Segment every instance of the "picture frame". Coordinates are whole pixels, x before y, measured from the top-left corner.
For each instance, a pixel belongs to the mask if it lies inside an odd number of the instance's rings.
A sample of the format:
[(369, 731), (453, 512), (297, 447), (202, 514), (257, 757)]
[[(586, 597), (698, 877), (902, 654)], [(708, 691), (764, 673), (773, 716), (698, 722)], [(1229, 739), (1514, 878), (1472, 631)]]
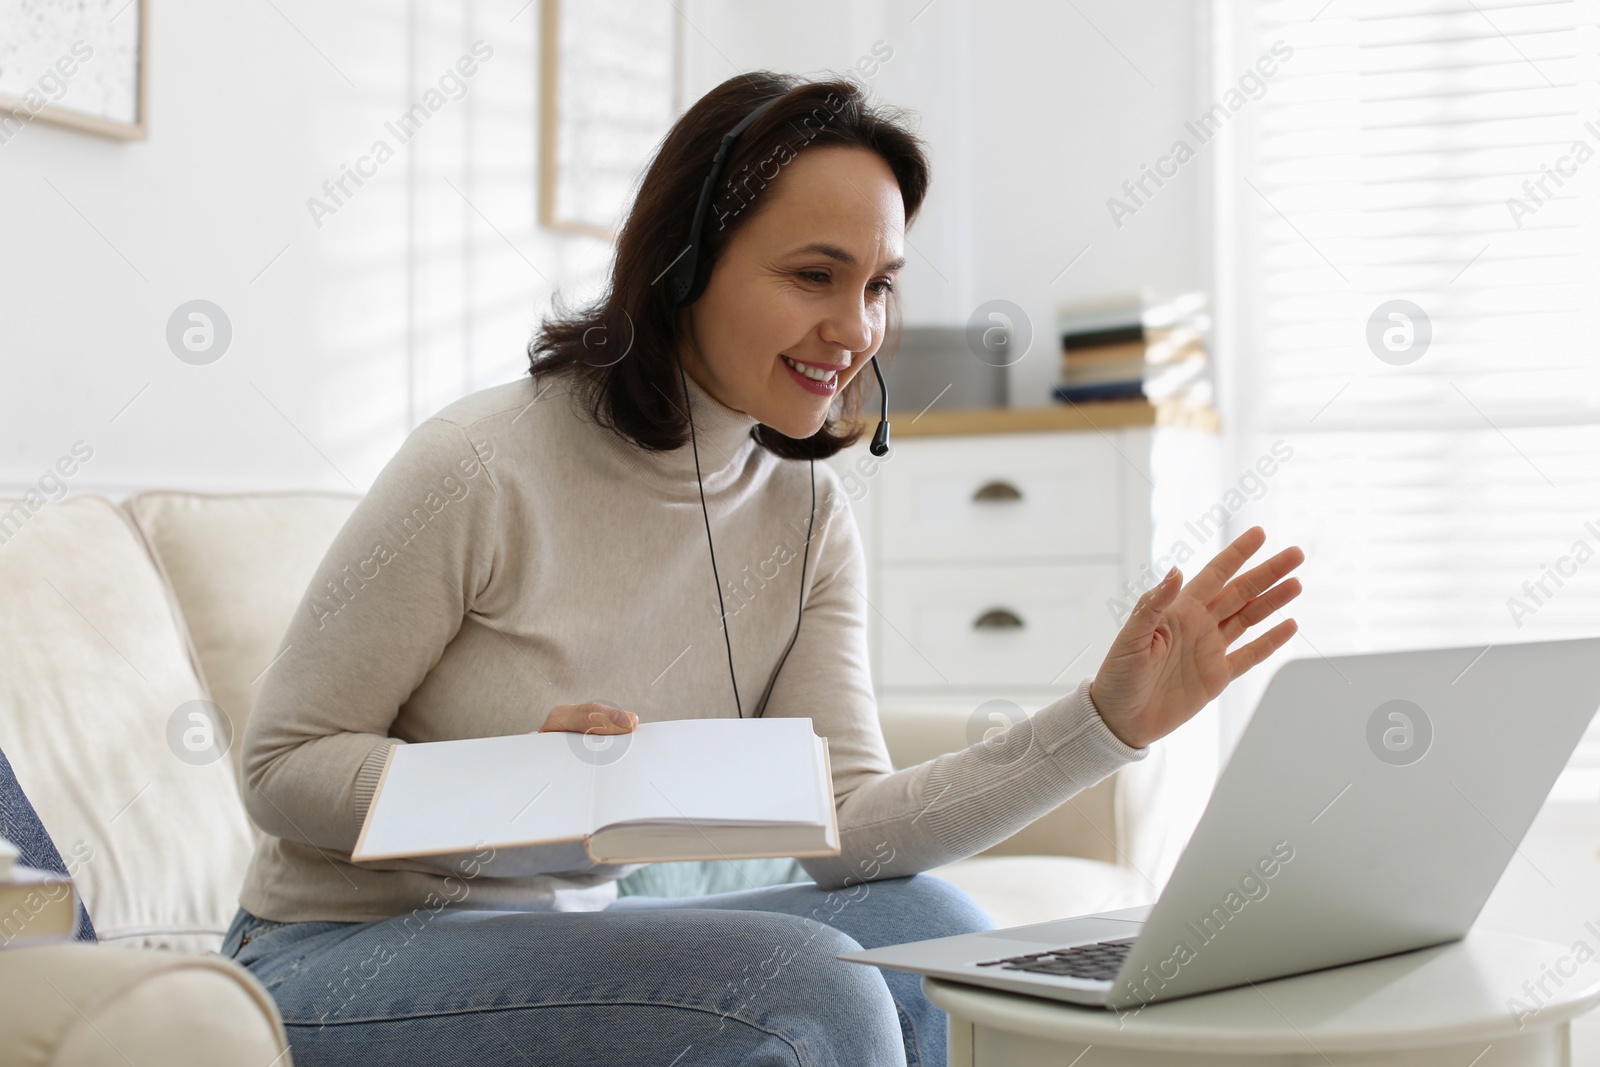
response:
[[(635, 0), (584, 0), (580, 3), (540, 0), (538, 222), (546, 228), (614, 241), (638, 181), (660, 141), (682, 110), (682, 21), (671, 3), (640, 4)], [(605, 48), (589, 48), (590, 42), (603, 42)]]
[(19, 14), (9, 20), (15, 31), (0, 37), (0, 144), (29, 122), (39, 120), (125, 141), (148, 137), (150, 0), (13, 0), (0, 0), (10, 7), (26, 7), (31, 14), (26, 20)]

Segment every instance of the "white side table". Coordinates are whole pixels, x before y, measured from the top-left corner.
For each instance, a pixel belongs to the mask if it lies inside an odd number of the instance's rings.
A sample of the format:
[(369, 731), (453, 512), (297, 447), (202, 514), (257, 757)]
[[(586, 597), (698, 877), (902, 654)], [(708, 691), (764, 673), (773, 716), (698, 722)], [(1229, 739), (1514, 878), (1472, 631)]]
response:
[[(1584, 970), (1569, 978), (1550, 978), (1571, 948), (1504, 932), (1475, 929), (1464, 941), (1359, 964), (1158, 1004), (1127, 1013), (1087, 1008), (924, 977), (923, 988), (931, 1000), (949, 1014), (950, 1067), (1065, 1067), (1082, 1062), (1082, 1067), (1282, 1067), (1331, 1064), (1340, 1067), (1523, 1067), (1570, 1064), (1569, 1020), (1600, 1003), (1600, 979)], [(1523, 983), (1534, 982), (1532, 997)]]

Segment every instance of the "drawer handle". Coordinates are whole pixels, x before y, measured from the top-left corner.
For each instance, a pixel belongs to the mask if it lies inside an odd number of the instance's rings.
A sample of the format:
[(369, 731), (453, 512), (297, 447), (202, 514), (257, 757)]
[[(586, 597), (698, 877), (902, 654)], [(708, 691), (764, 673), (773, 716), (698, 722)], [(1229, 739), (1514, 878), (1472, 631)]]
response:
[(1024, 627), (1024, 623), (1018, 615), (1007, 609), (999, 608), (986, 611), (973, 622), (974, 629), (1020, 629)]
[(1022, 499), (1022, 494), (1019, 489), (1007, 482), (1001, 481), (990, 481), (981, 486), (973, 495), (973, 501), (978, 502), (992, 502), (1017, 501)]

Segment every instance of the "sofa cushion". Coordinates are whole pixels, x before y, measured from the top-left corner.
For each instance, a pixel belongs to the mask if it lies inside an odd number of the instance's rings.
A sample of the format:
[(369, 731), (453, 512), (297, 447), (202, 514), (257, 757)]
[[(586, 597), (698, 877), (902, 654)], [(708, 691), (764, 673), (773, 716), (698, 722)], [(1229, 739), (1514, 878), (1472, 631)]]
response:
[(646, 864), (617, 881), (618, 896), (684, 897), (703, 896), (751, 888), (810, 881), (810, 877), (795, 859), (788, 858), (691, 861)]
[[(131, 496), (123, 505), (143, 534), (181, 606), (212, 698), (231, 719), (234, 739), (242, 738), (253, 702), (310, 579), (360, 496), (317, 492), (236, 494), (148, 491)], [(241, 781), (238, 744), (229, 751), (236, 777)]]
[(187, 746), (209, 694), (197, 672), (192, 649), (165, 584), (126, 514), (102, 496), (73, 496), (39, 507), (0, 498), (0, 695), (0, 744), (56, 846), (80, 859), (74, 877), (102, 943), (204, 951), (217, 948), (234, 913), (253, 842), (228, 759)]
[[(41, 822), (34, 807), (18, 781), (7, 757), (0, 750), (0, 834), (18, 850), (17, 863), (38, 869), (72, 877), (73, 873)], [(78, 890), (77, 917), (73, 939), (92, 942), (96, 940), (93, 925), (82, 902), (82, 891)]]

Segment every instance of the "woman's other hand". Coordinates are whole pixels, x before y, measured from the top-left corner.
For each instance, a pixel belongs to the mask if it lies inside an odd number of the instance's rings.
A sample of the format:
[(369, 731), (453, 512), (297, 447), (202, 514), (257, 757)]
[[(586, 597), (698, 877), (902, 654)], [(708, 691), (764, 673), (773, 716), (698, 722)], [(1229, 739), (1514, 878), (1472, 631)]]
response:
[(574, 704), (559, 705), (553, 708), (538, 732), (568, 732), (602, 734), (618, 734), (632, 731), (639, 721), (636, 714), (599, 702), (586, 702)]
[(1255, 525), (1215, 556), (1186, 587), (1177, 568), (1141, 597), (1115, 640), (1091, 686), (1090, 696), (1110, 730), (1127, 745), (1140, 748), (1170, 733), (1217, 696), (1228, 684), (1282, 646), (1298, 629), (1290, 618), (1230, 654), (1227, 648), (1246, 631), (1301, 593), (1299, 579), (1280, 580), (1305, 560), (1301, 549), (1293, 545), (1236, 579), (1228, 580), (1265, 543), (1265, 530)]

